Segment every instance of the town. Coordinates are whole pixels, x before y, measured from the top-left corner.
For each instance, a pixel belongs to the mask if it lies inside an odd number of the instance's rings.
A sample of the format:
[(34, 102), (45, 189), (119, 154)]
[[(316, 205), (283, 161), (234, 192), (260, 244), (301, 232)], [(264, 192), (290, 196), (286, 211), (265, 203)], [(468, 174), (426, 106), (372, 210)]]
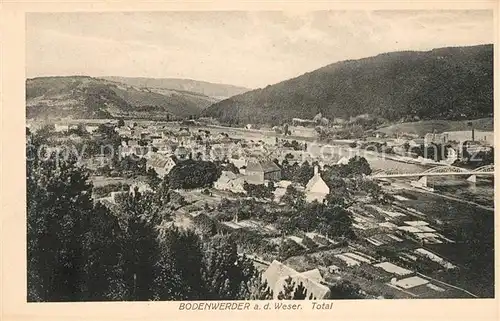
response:
[(231, 11), (210, 9), (197, 11), (111, 11), (31, 12), (24, 16), (25, 38), (15, 37), (16, 45), (25, 40), (26, 195), (8, 202), (26, 206), (26, 290), (28, 302), (184, 301), (183, 310), (272, 310), (284, 313), (325, 312), (333, 316), (340, 304), (328, 300), (454, 299), (495, 298), (494, 106), (494, 9), (446, 10), (325, 9), (292, 10), (284, 9)]
[[(266, 129), (249, 124), (240, 128), (210, 124), (206, 119), (176, 121), (112, 120), (72, 120), (27, 122), (28, 148), (42, 137), (45, 150), (41, 152), (61, 159), (76, 157), (77, 164), (89, 172), (93, 202), (104, 206), (118, 218), (131, 197), (165, 194), (168, 200), (156, 201), (154, 213), (149, 217), (160, 236), (172, 229), (191, 230), (204, 241), (220, 235), (231, 236), (236, 244), (238, 255), (248, 258), (262, 275), (273, 299), (283, 299), (299, 286), (292, 298), (318, 299), (367, 298), (468, 298), (488, 295), (487, 277), (489, 250), (482, 244), (476, 246), (469, 239), (481, 234), (485, 243), (491, 241), (492, 231), (485, 232), (492, 217), (493, 132), (467, 131), (438, 133), (434, 131), (421, 136), (405, 133), (389, 134), (375, 130), (364, 130), (362, 135), (346, 137), (345, 132), (365, 120), (361, 118), (332, 122), (318, 114), (313, 120), (295, 119), (290, 123)], [(452, 176), (468, 186), (482, 186), (491, 189), (491, 199), (466, 201), (455, 193), (430, 187), (435, 176), (420, 174), (435, 167), (446, 173), (465, 172), (464, 177)], [(458, 247), (468, 255), (456, 256)], [(399, 177), (394, 173), (406, 173), (407, 177)], [(438, 210), (446, 203), (447, 211)], [(486, 168), (476, 173), (476, 168)]]

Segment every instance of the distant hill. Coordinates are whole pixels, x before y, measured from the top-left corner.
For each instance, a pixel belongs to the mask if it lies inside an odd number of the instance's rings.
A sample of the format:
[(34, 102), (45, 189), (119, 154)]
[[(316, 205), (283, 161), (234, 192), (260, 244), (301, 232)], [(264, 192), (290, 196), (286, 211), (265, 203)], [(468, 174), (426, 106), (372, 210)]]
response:
[(171, 89), (169, 90), (188, 91), (216, 98), (220, 100), (249, 91), (251, 89), (231, 85), (206, 82), (188, 79), (166, 78), (155, 78), (133, 77), (119, 77), (112, 76), (108, 77), (102, 77), (100, 78), (129, 85), (140, 88)]
[(343, 61), (326, 66), (295, 78), (229, 98), (214, 104), (205, 110), (201, 115), (216, 118), (223, 122), (233, 124), (258, 123), (279, 124), (290, 120), (295, 117), (312, 119), (319, 111), (327, 118), (346, 118), (363, 114), (371, 114), (392, 121), (411, 118), (426, 119), (446, 119), (450, 120), (472, 118), (491, 117), (493, 112), (493, 45), (481, 45), (479, 46), (444, 48), (423, 52), (412, 51), (387, 53), (364, 59)]
[(106, 80), (83, 76), (71, 76), (67, 77), (41, 77), (26, 80), (26, 105), (28, 118), (38, 118), (42, 117), (99, 118), (126, 117), (151, 118), (181, 117), (196, 116), (204, 109), (214, 103), (217, 99), (193, 92), (161, 89), (143, 89)]

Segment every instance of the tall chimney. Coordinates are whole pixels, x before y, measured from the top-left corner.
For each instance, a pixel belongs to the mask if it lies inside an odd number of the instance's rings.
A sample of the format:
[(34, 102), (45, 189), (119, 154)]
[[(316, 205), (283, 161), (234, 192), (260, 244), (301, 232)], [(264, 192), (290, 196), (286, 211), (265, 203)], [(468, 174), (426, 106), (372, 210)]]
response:
[(319, 168), (316, 164), (316, 166), (314, 166), (314, 175), (318, 175), (319, 173)]

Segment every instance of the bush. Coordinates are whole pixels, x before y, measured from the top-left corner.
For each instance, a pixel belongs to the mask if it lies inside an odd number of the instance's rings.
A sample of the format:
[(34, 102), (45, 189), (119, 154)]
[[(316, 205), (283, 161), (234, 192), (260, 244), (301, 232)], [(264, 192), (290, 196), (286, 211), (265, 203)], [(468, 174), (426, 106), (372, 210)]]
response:
[(342, 281), (330, 286), (331, 295), (330, 299), (360, 299), (364, 297), (361, 293), (361, 289), (358, 284), (352, 283), (346, 280), (342, 280)]

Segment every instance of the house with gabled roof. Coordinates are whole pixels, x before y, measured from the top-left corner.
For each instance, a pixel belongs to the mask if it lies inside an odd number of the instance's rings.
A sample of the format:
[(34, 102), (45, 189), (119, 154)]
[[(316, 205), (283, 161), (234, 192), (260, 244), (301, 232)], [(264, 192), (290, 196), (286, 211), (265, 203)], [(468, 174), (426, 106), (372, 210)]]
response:
[(230, 171), (222, 171), (222, 173), (218, 180), (214, 184), (214, 188), (221, 190), (225, 190), (230, 191), (234, 193), (246, 193), (243, 187), (245, 181), (243, 175), (234, 173)]
[(157, 153), (153, 153), (148, 159), (146, 163), (147, 169), (153, 168), (158, 175), (162, 178), (166, 176), (176, 164), (176, 160), (175, 156), (171, 155), (162, 155)]
[(248, 160), (245, 171), (247, 178), (248, 182), (254, 184), (264, 184), (265, 181), (274, 181), (276, 182), (281, 180), (281, 170), (273, 161), (269, 160)]
[(277, 299), (279, 294), (283, 289), (287, 279), (291, 278), (296, 285), (302, 284), (306, 290), (306, 299), (313, 299), (317, 300), (329, 298), (331, 293), (329, 287), (325, 285), (322, 275), (318, 269), (311, 270), (300, 273), (288, 266), (276, 260), (274, 260), (263, 274), (263, 278), (267, 283), (273, 292), (273, 298)]

